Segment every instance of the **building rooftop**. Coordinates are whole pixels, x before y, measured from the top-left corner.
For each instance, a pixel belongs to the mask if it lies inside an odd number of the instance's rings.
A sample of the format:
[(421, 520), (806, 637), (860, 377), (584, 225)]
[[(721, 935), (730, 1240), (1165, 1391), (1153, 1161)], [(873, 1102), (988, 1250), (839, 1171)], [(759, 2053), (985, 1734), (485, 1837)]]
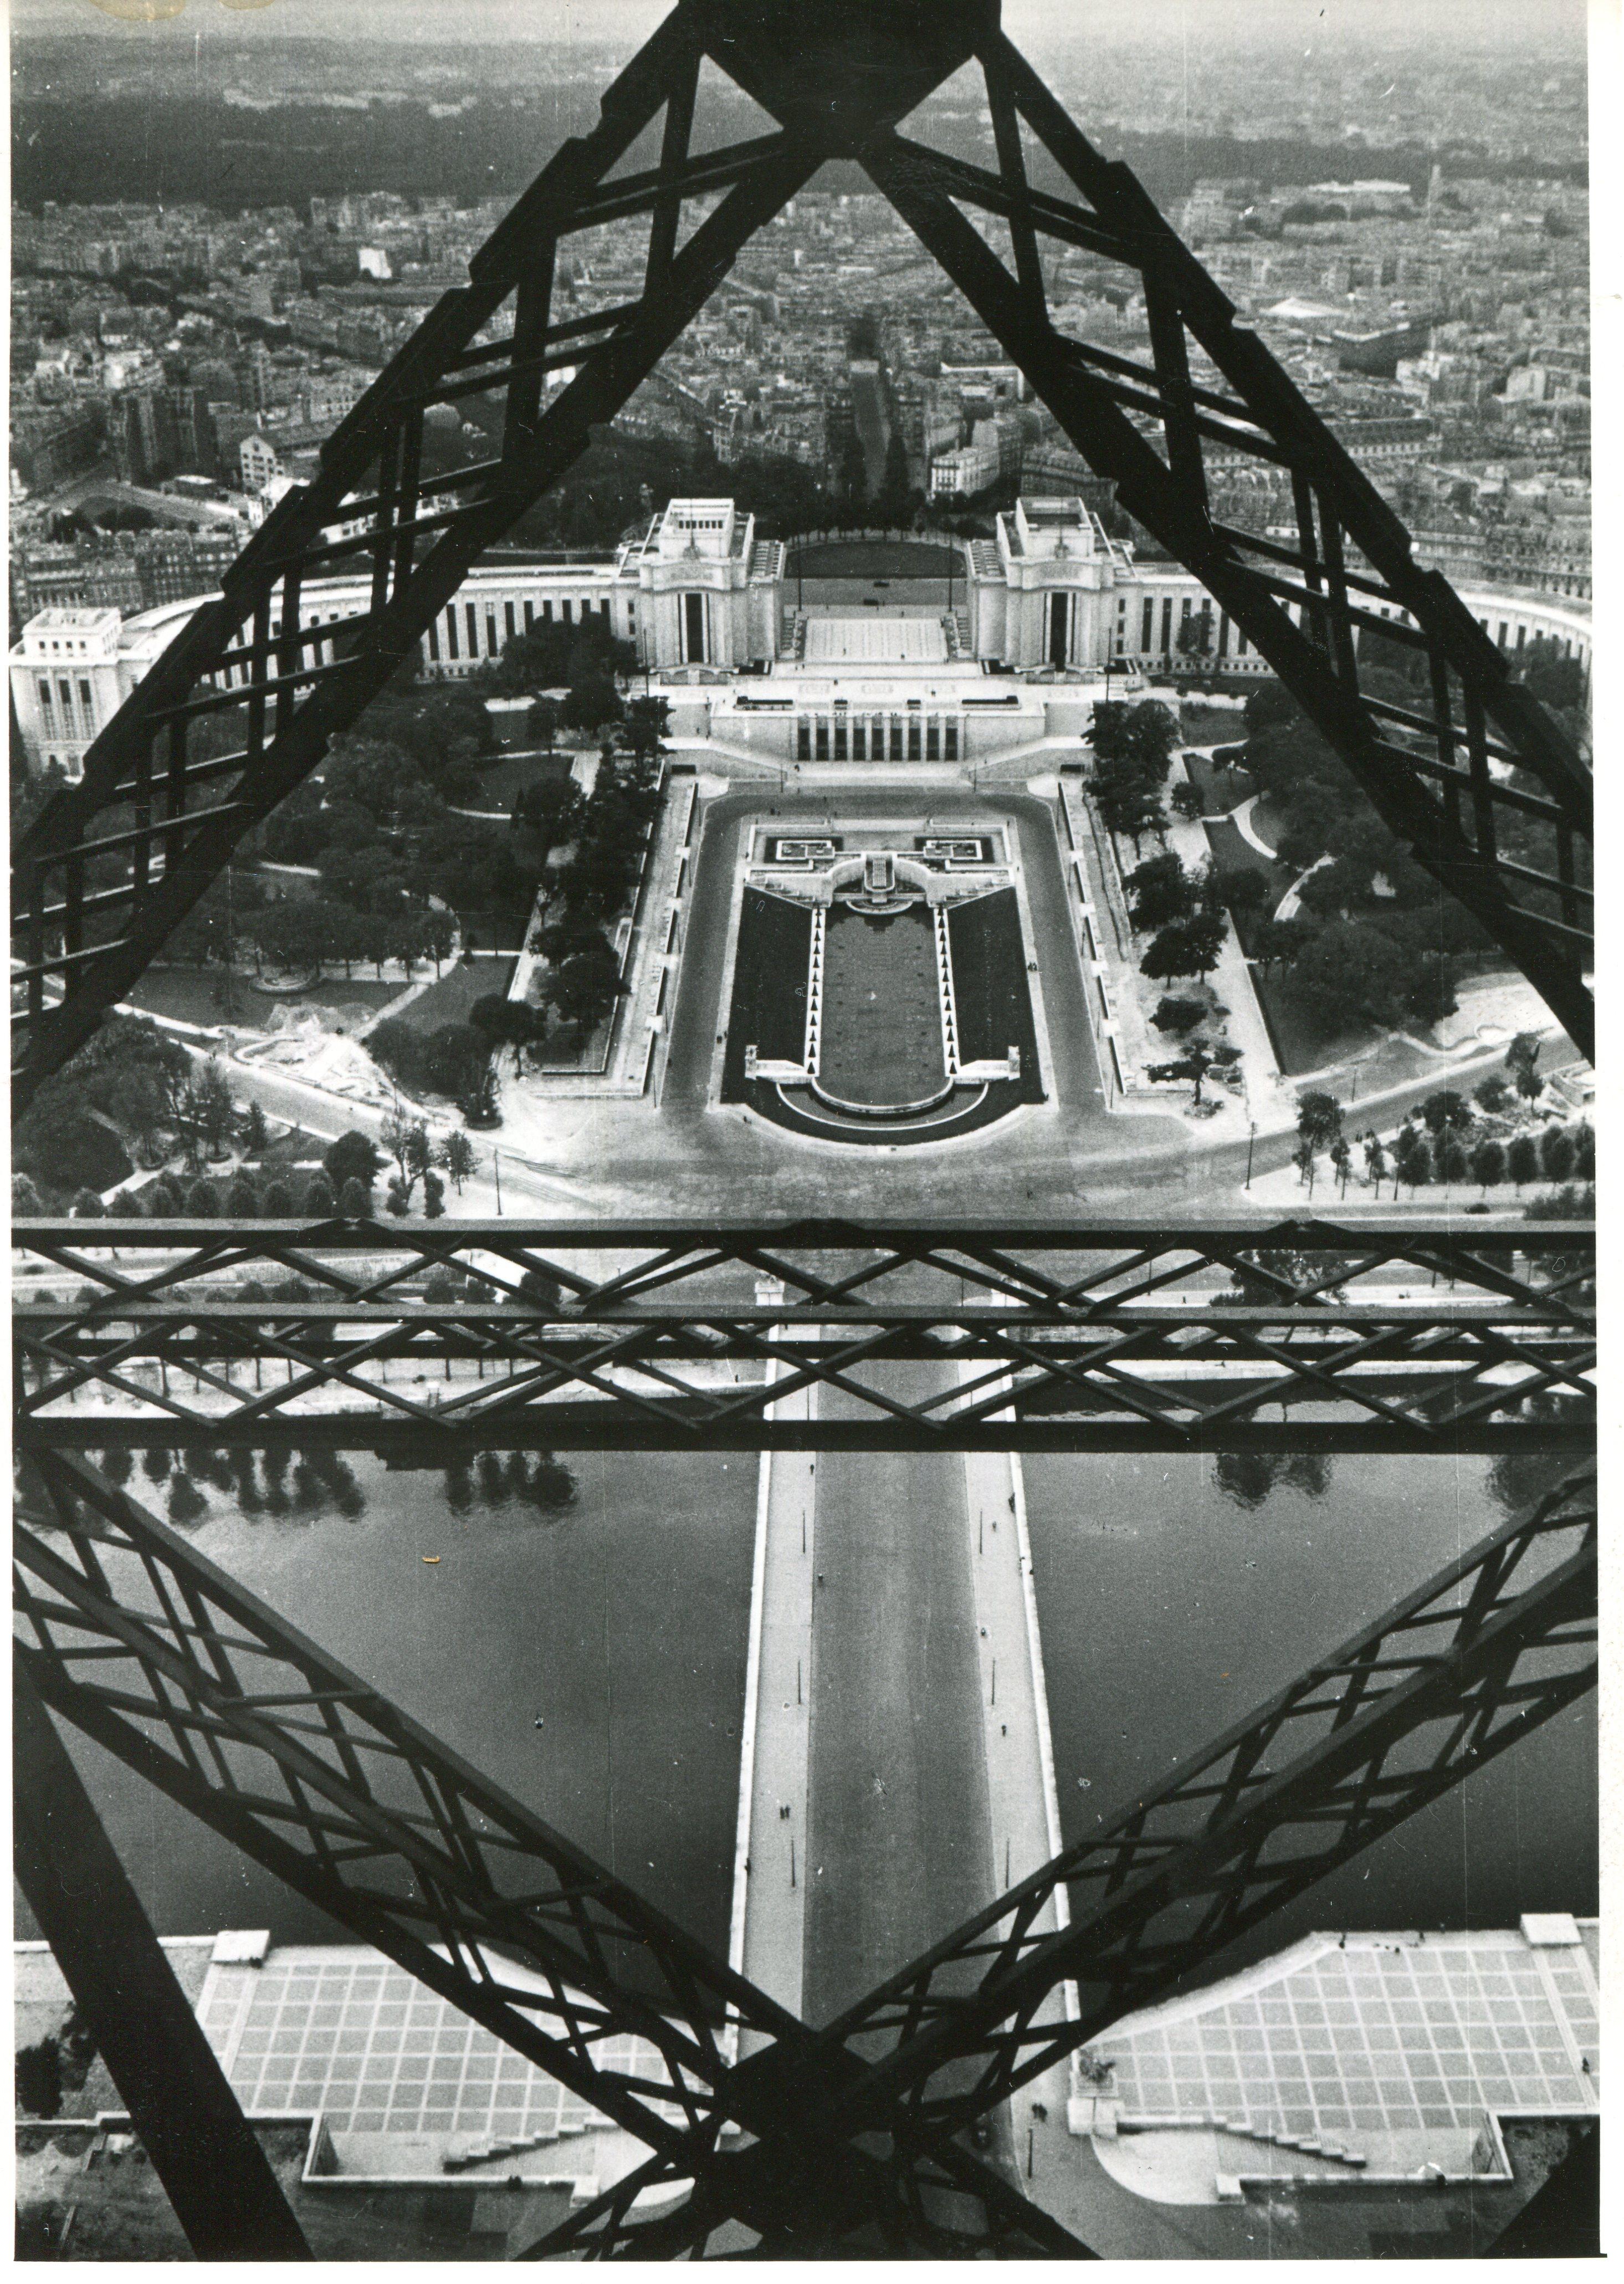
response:
[[(236, 1958), (229, 1934), (219, 1940), (198, 2005), (199, 2021), (247, 2115), (321, 2111), (344, 2171), (440, 2175), (446, 2157), (470, 2157), (496, 2141), (531, 2146), (500, 2159), (504, 2171), (524, 2171), (524, 2155), (610, 2126), (600, 2113), (373, 1949), (359, 1945), (273, 1947), (258, 1961)], [(597, 2049), (602, 2066), (660, 2080), (665, 2075), (656, 2050), (644, 2042), (622, 2035)], [(504, 1960), (503, 1980), (544, 1991), (541, 1980)]]
[[(1439, 1934), (1316, 1934), (1263, 1963), (1189, 1997), (1127, 2017), (1084, 2049), (1098, 2095), (1114, 2100), (1122, 2126), (1220, 2129), (1219, 2168), (1238, 2174), (1252, 2169), (1246, 2141), (1290, 2140), (1311, 2155), (1313, 2172), (1367, 2164), (1372, 2174), (1410, 2174), (1427, 2163), (1448, 2173), (1471, 2170), (1473, 2146), (1491, 2115), (1585, 2115), (1599, 2109), (1599, 1925), (1554, 1913), (1526, 1918), (1518, 1930)], [(1180, 2163), (1176, 2138), (1166, 2143), (1169, 2164)]]

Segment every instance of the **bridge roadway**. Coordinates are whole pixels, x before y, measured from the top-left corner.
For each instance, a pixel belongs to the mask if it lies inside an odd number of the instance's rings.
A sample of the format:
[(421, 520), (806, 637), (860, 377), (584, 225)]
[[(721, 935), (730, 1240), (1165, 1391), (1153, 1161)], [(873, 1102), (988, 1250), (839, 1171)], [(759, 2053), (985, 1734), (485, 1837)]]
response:
[[(826, 2023), (1058, 1850), (1059, 1827), (1019, 1464), (1000, 1454), (793, 1454), (762, 1457), (731, 1958), (751, 1979), (814, 2026)], [(1032, 2116), (1049, 2116), (1058, 2135), (1048, 2171), (1063, 2172), (1068, 2070), (1062, 2064), (991, 2121), (991, 2154), (1011, 2179), (1026, 2178)], [(871, 1367), (873, 1380), (901, 1401), (949, 1394), (969, 1367), (894, 1363)], [(824, 1387), (793, 1391), (777, 1408), (797, 1417), (849, 1417), (855, 1400)], [(1040, 1932), (1054, 1926), (1053, 1903), (1040, 1915)]]
[[(814, 2026), (828, 2022), (994, 1897), (994, 1867), (964, 1461), (958, 1453), (823, 1456), (818, 1462), (814, 1548), (804, 2015)], [(910, 1402), (948, 1389), (954, 1367), (898, 1364), (874, 1369), (887, 1393)], [(838, 1390), (821, 1393), (819, 1417), (856, 1417), (861, 1407)]]

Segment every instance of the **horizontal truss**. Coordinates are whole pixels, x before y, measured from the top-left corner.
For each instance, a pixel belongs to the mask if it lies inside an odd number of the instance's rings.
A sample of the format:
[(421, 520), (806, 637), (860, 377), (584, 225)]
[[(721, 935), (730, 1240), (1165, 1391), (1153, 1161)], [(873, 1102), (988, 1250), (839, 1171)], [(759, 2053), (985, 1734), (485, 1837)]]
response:
[[(253, 829), (300, 784), (406, 660), (485, 551), (580, 458), (593, 426), (613, 418), (723, 279), (741, 248), (829, 159), (856, 160), (933, 254), (1122, 505), (1188, 568), (1277, 674), (1417, 861), (1471, 911), (1541, 992), (1584, 1052), (1592, 1052), (1589, 776), (1566, 734), (1530, 695), (1441, 575), (1417, 567), (1404, 528), (1125, 167), (1105, 162), (985, 12), (961, 0), (923, 17), (824, 0), (816, 12), (764, 0), (746, 26), (708, 0), (683, 0), (604, 97), (600, 125), (566, 145), (324, 447), (316, 478), (290, 493), (88, 751), (82, 783), (56, 795), (20, 839), (13, 862), (15, 1098), (20, 1105), (94, 1032)], [(1061, 334), (1049, 310), (1041, 240), (1082, 250), (1127, 270), (1146, 298), (1149, 364)], [(584, 319), (555, 317), (552, 291), (558, 243), (574, 231), (644, 212), (651, 222), (642, 295)], [(906, 114), (972, 55), (980, 65), (997, 147), (995, 169), (966, 164), (901, 133)], [(1287, 544), (1214, 519), (1211, 492), (1225, 465), (1248, 462), (1290, 475), (1296, 530)], [(779, 129), (717, 152), (692, 150), (695, 90), (707, 59), (779, 121)], [(451, 402), (483, 403), (500, 448), (474, 468), (424, 474), (424, 415)], [(307, 582), (343, 563), (371, 571), (368, 606), (337, 630), (309, 620)], [(1362, 680), (1372, 654), (1397, 650), (1418, 661), (1425, 681), (1412, 706), (1375, 697)], [(241, 747), (223, 755), (198, 749), (193, 724), (228, 707), (240, 722)], [(644, 131), (664, 118), (659, 163), (617, 175)], [(1009, 239), (1012, 271), (966, 210)], [(548, 402), (547, 373), (566, 367), (574, 376)]]
[[(649, 2146), (648, 2163), (535, 2248), (537, 2253), (690, 2252), (743, 2229), (759, 2249), (1082, 2250), (954, 2137), (1127, 2012), (1174, 1992), (1260, 1920), (1576, 1700), (1595, 1684), (1596, 1517), (1593, 1479), (1577, 1479), (1472, 1549), (1096, 1834), (1020, 1884), (824, 2030), (811, 2032), (197, 1553), (83, 1462), (48, 1453), (34, 1462), (47, 1511), (26, 1515), (16, 1537), (17, 1660), (43, 1700), (64, 1718)], [(630, 2201), (643, 2187), (691, 2183), (689, 2202), (660, 2222), (636, 2223)], [(605, 2067), (602, 2042), (630, 2030), (656, 2057), (643, 2071)], [(755, 2030), (769, 2043), (738, 2066), (722, 2022)], [(1035, 1933), (1040, 1913), (1063, 1887), (1072, 1914), (1063, 1933)]]
[[(841, 1224), (756, 1225), (615, 1224), (18, 1222), (17, 1434), (25, 1448), (365, 1447), (443, 1460), (487, 1448), (1480, 1451), (1587, 1449), (1594, 1432), (1595, 1231), (1589, 1224), (1489, 1228), (1395, 1220), (1331, 1223), (1089, 1224), (1060, 1230)], [(943, 1364), (935, 1391), (905, 1402), (878, 1367), (901, 1358)], [(785, 1420), (783, 1397), (804, 1388), (833, 1391), (848, 1418)]]

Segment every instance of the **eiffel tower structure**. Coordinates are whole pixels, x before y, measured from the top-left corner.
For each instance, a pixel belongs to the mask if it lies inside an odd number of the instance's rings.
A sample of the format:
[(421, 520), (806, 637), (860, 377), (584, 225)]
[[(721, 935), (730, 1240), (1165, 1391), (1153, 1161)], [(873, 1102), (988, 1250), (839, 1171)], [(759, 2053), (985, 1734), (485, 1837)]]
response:
[[(1003, 32), (990, 0), (683, 0), (603, 98), (600, 125), (566, 143), (325, 444), (316, 480), (291, 492), (87, 753), (82, 782), (59, 794), (20, 840), (13, 858), (15, 1087), (18, 1104), (92, 1033), (251, 830), (299, 785), (407, 657), (480, 556), (560, 476), (652, 372), (751, 239), (830, 160), (853, 163), (893, 203), (1127, 512), (1191, 572), (1274, 670), (1402, 842), (1504, 950), (1589, 1055), (1589, 776), (1565, 735), (1523, 687), (1444, 577), (1417, 566), (1402, 525), (1122, 164), (1105, 160)], [(1067, 337), (1048, 303), (1043, 246), (1081, 248), (1118, 265), (1144, 296), (1152, 345), (1148, 364)], [(642, 213), (650, 216), (645, 274), (637, 300), (580, 318), (554, 314), (558, 252), (574, 232)], [(1289, 475), (1296, 528), (1286, 541), (1225, 525), (1212, 512), (1206, 463), (1214, 450)], [(965, 67), (983, 82), (998, 161), (988, 169), (939, 152), (905, 131), (910, 113)], [(422, 426), (431, 407), (500, 401), (500, 450), (478, 466), (425, 476)], [(696, 97), (707, 67), (753, 100), (769, 130), (722, 149), (693, 148)], [(301, 614), (303, 583), (341, 564), (371, 569), (367, 607), (318, 630)], [(1431, 703), (1401, 707), (1361, 687), (1361, 661), (1396, 644), (1424, 656)], [(246, 730), (240, 752), (204, 756), (188, 749), (201, 716), (240, 708)], [(567, 366), (574, 377), (549, 400), (545, 376)], [(658, 131), (654, 164), (628, 163)]]
[[(20, 1106), (86, 1042), (252, 830), (295, 789), (407, 659), (474, 565), (629, 400), (758, 231), (830, 161), (855, 167), (892, 203), (1132, 518), (1189, 568), (1272, 669), (1406, 847), (1480, 921), (1589, 1053), (1589, 783), (1581, 759), (1441, 577), (1416, 565), (1403, 527), (1125, 168), (1103, 158), (1004, 35), (992, 0), (683, 0), (603, 98), (599, 124), (564, 146), (324, 446), (316, 478), (288, 494), (14, 850), (14, 1097)], [(25, 1379), (29, 1453), (45, 1508), (18, 1533), (19, 1873), (199, 2256), (302, 2250), (294, 2222), (188, 2011), (44, 1709), (78, 1730), (645, 2144), (647, 2161), (530, 2249), (534, 2257), (1086, 2256), (1083, 2245), (975, 2147), (974, 2124), (1112, 2021), (1176, 1989), (1244, 1932), (1595, 1686), (1596, 1514), (1593, 1485), (1577, 1477), (1423, 1583), (1085, 1842), (1066, 1851), (824, 2028), (810, 2030), (258, 1600), (86, 1460)], [(386, 1236), (347, 1223), (321, 1228), (165, 1224), (182, 1267), (111, 1269), (100, 1256), (141, 1228), (21, 1225), (18, 1243), (104, 1289), (27, 1328), (30, 1371), (110, 1385), (154, 1325), (196, 1376), (262, 1348), (316, 1377), (354, 1375), (343, 1340), (418, 1341), (390, 1319), (392, 1282), (341, 1259)], [(1582, 1428), (1495, 1419), (1489, 1365), (1532, 1357), (1542, 1394), (1585, 1396), (1593, 1309), (1594, 1233), (1552, 1228), (1563, 1262), (1535, 1280), (1509, 1250), (1411, 1224), (1366, 1250), (1472, 1280), (1472, 1299), (1413, 1328), (1354, 1326), (1401, 1389), (1409, 1360), (1454, 1365), (1449, 1412), (1370, 1400), (1352, 1450), (1573, 1448)], [(737, 1233), (730, 1257), (786, 1276), (785, 1335), (837, 1319), (910, 1356), (940, 1328), (865, 1319), (862, 1284), (805, 1262), (870, 1245), (904, 1272), (942, 1255), (943, 1232), (847, 1226)], [(1044, 251), (1058, 245), (1118, 263), (1148, 309), (1148, 361), (1068, 338), (1051, 318)], [(1099, 1322), (1076, 1273), (1022, 1271), (1019, 1231), (964, 1231), (953, 1265), (1091, 1355)], [(647, 268), (636, 299), (579, 317), (554, 307), (559, 252), (574, 231), (646, 215)], [(209, 1319), (211, 1269), (272, 1256), (315, 1266), (332, 1296), (271, 1326)], [(1215, 515), (1207, 469), (1215, 450), (1286, 473), (1294, 507), (1291, 537), (1259, 537)], [(519, 1355), (528, 1371), (592, 1369), (502, 1297), (443, 1330), (447, 1353)], [(1245, 1238), (1094, 1226), (1112, 1278), (1163, 1284), (1160, 1252), (1220, 1268)], [(911, 115), (960, 72), (985, 90), (996, 164), (982, 167), (931, 146)], [(558, 1269), (570, 1234), (507, 1227), (514, 1267), (566, 1278), (592, 1325), (636, 1310), (638, 1280)], [(499, 447), (478, 467), (425, 474), (425, 416), (476, 398), (499, 408)], [(1276, 1297), (1282, 1317), (1323, 1307), (1364, 1239), (1322, 1228)], [(716, 73), (759, 107), (761, 131), (722, 148), (696, 146), (702, 85)], [(308, 623), (301, 598), (312, 577), (358, 563), (371, 577), (366, 603), (341, 625)], [(1429, 699), (1400, 707), (1363, 686), (1371, 661), (1394, 644), (1421, 655)], [(1184, 1315), (1222, 1386), (1221, 1337), (1241, 1336), (1216, 1302)], [(691, 1448), (741, 1448), (720, 1405), (681, 1424)], [(241, 751), (202, 754), (191, 733), (213, 712), (246, 724)], [(450, 1222), (394, 1233), (420, 1263), (457, 1250)], [(682, 1261), (714, 1240), (690, 1227), (646, 1236)], [(629, 2030), (657, 2060), (613, 2067), (605, 2042)], [(951, 1307), (1007, 1370), (1008, 1341)], [(753, 1320), (729, 1329), (741, 1356), (764, 1337)]]

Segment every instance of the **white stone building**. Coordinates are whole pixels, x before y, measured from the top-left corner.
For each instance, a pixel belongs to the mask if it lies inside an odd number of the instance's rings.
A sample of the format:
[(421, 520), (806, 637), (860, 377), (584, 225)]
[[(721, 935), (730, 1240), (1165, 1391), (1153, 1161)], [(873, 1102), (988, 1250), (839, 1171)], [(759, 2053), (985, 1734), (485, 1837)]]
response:
[[(1075, 496), (1024, 499), (996, 520), (995, 538), (960, 544), (963, 588), (869, 612), (837, 603), (795, 609), (783, 543), (761, 539), (730, 499), (675, 500), (612, 558), (556, 564), (492, 563), (473, 570), (422, 638), (423, 670), (435, 678), (458, 678), (497, 658), (507, 642), (541, 624), (598, 622), (628, 644), (671, 701), (675, 730), (792, 763), (831, 761), (973, 762), (1046, 737), (1082, 735), (1097, 682), (1107, 668), (1155, 677), (1195, 660), (1180, 640), (1195, 622), (1206, 626), (1206, 664), (1234, 676), (1269, 669), (1191, 575), (1175, 563), (1138, 563)], [(28, 764), (56, 763), (75, 778), (89, 744), (204, 599), (200, 595), (121, 619), (114, 609), (51, 607), (29, 621), (11, 656), (12, 693)], [(1462, 596), (1493, 640), (1511, 653), (1545, 636), (1588, 668), (1592, 640), (1589, 612), (1577, 603), (1464, 587)], [(356, 575), (307, 582), (301, 598), (307, 628), (333, 625), (365, 614), (370, 585)]]

